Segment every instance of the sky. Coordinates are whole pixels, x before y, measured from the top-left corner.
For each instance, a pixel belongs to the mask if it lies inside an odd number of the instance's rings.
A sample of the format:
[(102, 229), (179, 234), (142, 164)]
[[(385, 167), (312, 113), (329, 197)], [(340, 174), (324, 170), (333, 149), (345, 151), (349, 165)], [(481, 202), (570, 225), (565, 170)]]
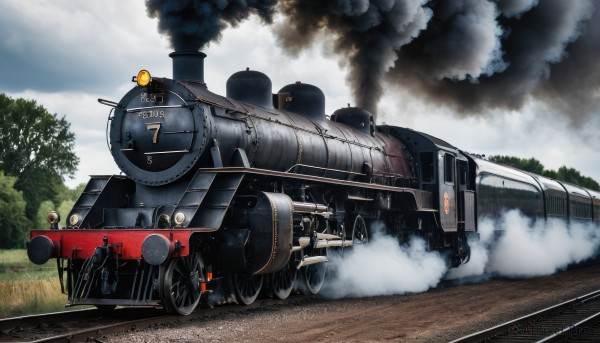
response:
[[(110, 108), (96, 102), (99, 97), (117, 102), (133, 85), (131, 78), (142, 68), (157, 76), (172, 77), (169, 40), (157, 32), (158, 19), (148, 17), (143, 1), (122, 1), (114, 0), (77, 2), (66, 0), (41, 1), (2, 0), (0, 6), (0, 91), (14, 98), (34, 99), (52, 113), (65, 116), (76, 136), (75, 152), (81, 160), (74, 178), (65, 180), (68, 186), (73, 187), (88, 180), (87, 176), (120, 173), (107, 147), (106, 130)], [(535, 157), (549, 170), (565, 165), (579, 170), (582, 174), (600, 181), (600, 114), (600, 107), (592, 108), (589, 114), (576, 123), (560, 113), (561, 107), (555, 105), (562, 95), (557, 93), (553, 103), (531, 96), (522, 96), (522, 104), (514, 108), (482, 108), (479, 115), (464, 115), (459, 107), (449, 105), (432, 97), (415, 96), (424, 86), (408, 84), (403, 87), (383, 85), (383, 92), (377, 106), (377, 123), (407, 127), (438, 137), (465, 151), (488, 155), (508, 155), (526, 158)], [(226, 80), (230, 75), (247, 67), (264, 72), (272, 79), (274, 92), (288, 84), (300, 81), (321, 87), (326, 97), (326, 113), (331, 114), (338, 108), (356, 104), (352, 87), (347, 77), (352, 63), (332, 53), (331, 40), (317, 37), (295, 54), (282, 47), (272, 28), (264, 25), (257, 17), (251, 16), (234, 28), (225, 28), (218, 42), (212, 42), (201, 50), (208, 55), (205, 61), (205, 81), (212, 92), (224, 95)], [(276, 24), (286, 26), (286, 18), (275, 15)], [(600, 89), (592, 89), (592, 94), (600, 99)]]

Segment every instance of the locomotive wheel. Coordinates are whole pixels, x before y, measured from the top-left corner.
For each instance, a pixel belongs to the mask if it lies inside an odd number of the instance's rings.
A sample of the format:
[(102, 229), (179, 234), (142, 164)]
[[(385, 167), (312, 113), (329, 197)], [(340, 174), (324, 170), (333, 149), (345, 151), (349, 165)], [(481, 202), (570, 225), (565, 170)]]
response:
[(312, 294), (313, 295), (318, 294), (325, 280), (326, 269), (327, 269), (326, 263), (320, 263), (303, 267), (300, 269), (300, 273), (303, 284), (308, 294)]
[(261, 290), (263, 282), (263, 275), (252, 275), (237, 273), (230, 273), (229, 276), (230, 285), (233, 291), (237, 301), (241, 304), (248, 305), (252, 304), (258, 296)]
[(197, 306), (201, 298), (200, 281), (203, 276), (204, 265), (200, 253), (192, 253), (185, 257), (172, 259), (163, 266), (161, 266), (160, 289), (164, 306), (168, 313), (184, 315), (190, 314)]
[(457, 262), (457, 266), (469, 262), (471, 255), (471, 249), (468, 243), (468, 239), (464, 233), (458, 235), (457, 242), (457, 251), (456, 256)]
[[(302, 267), (299, 271), (303, 287), (299, 288), (305, 292), (304, 293), (313, 295), (318, 294), (324, 282), (327, 269), (327, 263), (318, 263)], [(317, 249), (310, 249), (307, 251), (309, 256), (328, 256), (328, 248)]]
[(363, 244), (368, 242), (368, 236), (367, 227), (366, 223), (364, 219), (361, 215), (357, 215), (354, 220), (353, 227), (353, 231), (352, 236), (353, 246)]
[(286, 299), (291, 293), (294, 287), (295, 282), (297, 278), (297, 271), (294, 267), (289, 264), (287, 264), (284, 268), (274, 273), (268, 274), (267, 279), (268, 285), (272, 295), (273, 296), (279, 299)]

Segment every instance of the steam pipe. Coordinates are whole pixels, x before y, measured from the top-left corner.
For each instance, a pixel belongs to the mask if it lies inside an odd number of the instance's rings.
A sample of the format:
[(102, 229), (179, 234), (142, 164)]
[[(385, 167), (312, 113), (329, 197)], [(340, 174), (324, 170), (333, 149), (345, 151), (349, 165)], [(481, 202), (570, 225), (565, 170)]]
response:
[(312, 256), (310, 257), (306, 257), (300, 261), (296, 267), (298, 269), (299, 269), (304, 266), (315, 264), (328, 262), (328, 260), (327, 256)]
[(295, 213), (313, 213), (315, 212), (320, 213), (327, 212), (328, 209), (327, 206), (320, 204), (311, 203), (303, 202), (293, 202), (294, 210)]

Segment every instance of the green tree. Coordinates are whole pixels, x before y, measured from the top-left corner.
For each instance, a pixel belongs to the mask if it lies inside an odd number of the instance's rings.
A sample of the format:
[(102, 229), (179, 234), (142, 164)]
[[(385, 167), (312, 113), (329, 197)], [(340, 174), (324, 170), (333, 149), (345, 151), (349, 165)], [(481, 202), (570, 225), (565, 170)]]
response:
[(4, 249), (11, 248), (23, 248), (26, 236), (28, 221), (25, 215), (26, 204), (21, 193), (13, 188), (17, 178), (6, 176), (0, 169), (0, 248)]
[(557, 171), (551, 170), (545, 170), (543, 174), (544, 176), (578, 185), (593, 190), (600, 191), (600, 184), (593, 179), (589, 177), (584, 176), (577, 170), (573, 168), (569, 168), (565, 166), (561, 166)]
[(81, 183), (73, 189), (71, 189), (65, 186), (57, 193), (55, 200), (60, 205), (56, 206), (52, 200), (46, 200), (42, 202), (39, 207), (34, 227), (37, 229), (48, 228), (47, 216), (50, 211), (57, 211), (61, 217), (61, 222), (59, 223), (59, 227), (65, 227), (66, 225), (65, 218), (72, 208), (75, 202), (79, 197), (86, 185), (85, 183)]
[(61, 203), (60, 194), (64, 189), (63, 178), (69, 176), (73, 176), (79, 161), (74, 152), (75, 135), (70, 130), (70, 125), (64, 117), (58, 118), (56, 114), (52, 115), (43, 106), (39, 105), (34, 100), (14, 99), (0, 93), (0, 169), (4, 170), (6, 175), (18, 177), (15, 188), (23, 192), (23, 196), (27, 200), (26, 215), (33, 224), (36, 220), (39, 205), (46, 200), (50, 200), (54, 203)]
[(533, 158), (525, 159), (512, 156), (507, 156), (499, 155), (497, 156), (490, 156), (489, 159), (490, 161), (511, 166), (518, 169), (534, 173), (540, 175), (544, 172), (544, 167), (539, 160)]
[(544, 176), (561, 181), (563, 181), (584, 187), (590, 189), (600, 191), (600, 186), (597, 181), (589, 177), (583, 176), (578, 170), (564, 166), (560, 167), (557, 171), (553, 170), (546, 170), (539, 160), (532, 158), (527, 159), (511, 156), (496, 155), (498, 156), (490, 156), (488, 160), (498, 163), (503, 164), (522, 170)]
[(68, 189), (69, 191), (68, 197), (67, 197), (63, 200), (68, 200), (77, 201), (79, 197), (85, 188), (87, 184), (85, 183), (81, 183), (73, 189)]
[(66, 227), (66, 220), (67, 216), (73, 207), (75, 202), (72, 200), (64, 200), (60, 205), (57, 210), (61, 218), (60, 222), (59, 223), (59, 227)]
[(55, 206), (53, 202), (49, 200), (46, 200), (41, 203), (39, 207), (34, 228), (37, 229), (41, 229), (48, 228), (49, 226), (47, 219), (48, 213), (53, 210), (56, 210)]

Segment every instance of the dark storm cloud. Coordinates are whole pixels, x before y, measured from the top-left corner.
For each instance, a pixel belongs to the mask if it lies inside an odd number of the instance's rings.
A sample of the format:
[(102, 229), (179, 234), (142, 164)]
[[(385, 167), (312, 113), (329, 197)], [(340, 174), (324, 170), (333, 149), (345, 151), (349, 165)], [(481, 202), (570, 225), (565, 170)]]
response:
[[(0, 84), (0, 92), (20, 92), (26, 90), (32, 90), (55, 93), (65, 91), (91, 92), (104, 95), (125, 82), (139, 70), (139, 64), (147, 61), (148, 49), (156, 51), (161, 41), (156, 37), (152, 39), (132, 33), (132, 29), (116, 18), (135, 9), (135, 4), (124, 3), (118, 7), (100, 2), (75, 2), (58, 0), (51, 3), (38, 2), (0, 1)], [(114, 47), (118, 41), (119, 47)]]
[[(63, 51), (45, 50), (43, 54), (36, 52), (38, 47), (43, 46), (34, 40), (25, 41), (28, 52), (22, 53), (0, 45), (0, 92), (19, 92), (27, 89), (48, 92), (57, 92), (73, 90), (82, 91), (101, 92), (106, 91), (106, 85), (115, 84), (115, 74), (106, 73), (106, 69), (96, 67), (102, 65), (101, 61), (88, 60), (84, 61)], [(134, 73), (129, 69), (127, 74)], [(0, 26), (0, 31), (4, 30)]]
[[(70, 69), (75, 61), (71, 61), (66, 51), (61, 52), (54, 42), (50, 42), (47, 37), (41, 35), (31, 26), (8, 8), (7, 4), (0, 4), (0, 47), (0, 91), (21, 91), (27, 89), (58, 90), (81, 86), (84, 76), (82, 72), (77, 75)], [(65, 80), (65, 76), (73, 75)]]
[(197, 51), (210, 42), (219, 40), (222, 32), (228, 25), (235, 26), (253, 13), (257, 14), (267, 23), (271, 22), (275, 4), (278, 0), (182, 0), (178, 1), (166, 0), (146, 0), (147, 13), (150, 17), (159, 19), (159, 31), (168, 36), (174, 49), (178, 51)]

